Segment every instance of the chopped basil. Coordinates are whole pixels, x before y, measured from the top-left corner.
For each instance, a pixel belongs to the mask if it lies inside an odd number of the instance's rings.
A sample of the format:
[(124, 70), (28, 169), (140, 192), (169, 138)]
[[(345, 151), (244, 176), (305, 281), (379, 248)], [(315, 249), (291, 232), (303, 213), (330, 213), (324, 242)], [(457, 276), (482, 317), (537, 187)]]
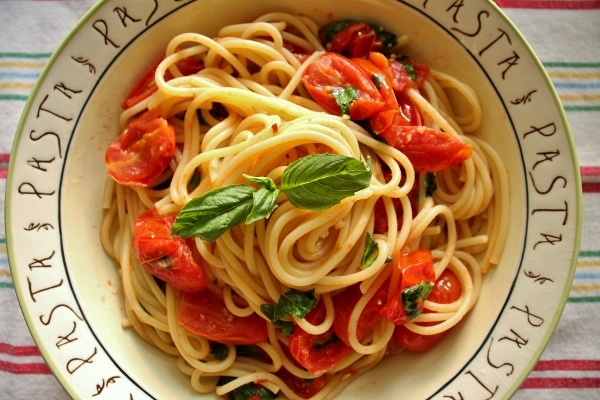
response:
[(350, 113), (350, 105), (353, 101), (357, 99), (359, 94), (359, 90), (351, 86), (346, 87), (332, 87), (331, 92), (337, 104), (340, 108), (342, 115)]
[(270, 320), (274, 326), (280, 329), (283, 336), (289, 336), (293, 333), (295, 325), (294, 322), (275, 319), (276, 305), (268, 303), (266, 304), (262, 304), (260, 308), (262, 313)]
[[(248, 400), (253, 399), (268, 400), (272, 400), (276, 399), (276, 395), (264, 387), (253, 382), (251, 382), (241, 386), (233, 391), (226, 394), (224, 398), (227, 400)], [(230, 382), (236, 378), (225, 376), (221, 376), (217, 382), (217, 386), (222, 386)]]
[(316, 299), (314, 296), (314, 290), (303, 292), (292, 288), (291, 290), (282, 294), (278, 300), (277, 304), (265, 304), (261, 305), (261, 311), (266, 317), (270, 319), (275, 326), (282, 329), (282, 334), (286, 336), (292, 335), (294, 325), (292, 321), (283, 321), (284, 318), (294, 317), (303, 318), (316, 306)]
[(220, 361), (226, 359), (229, 353), (229, 349), (227, 345), (220, 343), (215, 342), (211, 342), (210, 347), (210, 354), (216, 359)]
[(382, 43), (384, 50), (389, 50), (396, 46), (397, 42), (397, 37), (395, 34), (385, 30), (382, 26), (375, 24), (369, 24), (374, 30)]
[(409, 76), (412, 80), (416, 80), (417, 78), (417, 74), (414, 68), (414, 65), (404, 58), (402, 58), (399, 60), (404, 67), (407, 72)]
[(192, 175), (188, 183), (187, 188), (188, 191), (192, 191), (199, 185), (200, 181), (200, 175), (197, 173), (196, 173)]
[(365, 249), (363, 255), (361, 259), (361, 269), (365, 269), (369, 267), (375, 260), (378, 256), (379, 252), (378, 244), (374, 241), (368, 232), (365, 236)]
[(198, 237), (207, 241), (214, 241), (228, 230), (244, 222), (248, 224), (268, 217), (277, 206), (276, 202), (280, 191), (284, 192), (294, 207), (311, 210), (322, 211), (335, 205), (345, 198), (370, 185), (371, 165), (348, 156), (329, 154), (314, 154), (299, 159), (292, 163), (283, 171), (280, 188), (269, 178), (245, 176), (247, 180), (258, 185), (259, 189), (243, 184), (238, 184), (217, 188), (191, 200), (182, 208), (172, 227), (171, 234), (185, 238), (190, 237)]
[(260, 356), (263, 354), (261, 350), (258, 346), (254, 345), (237, 345), (236, 348), (236, 354), (240, 356), (253, 357)]
[(421, 314), (422, 310), (422, 304), (428, 296), (433, 288), (433, 284), (431, 282), (423, 281), (421, 283), (408, 287), (401, 292), (401, 300), (404, 306), (405, 311), (409, 320), (415, 318)]
[(428, 172), (425, 179), (424, 184), (425, 189), (426, 193), (426, 196), (432, 196), (436, 189), (437, 189), (436, 174), (432, 172)]

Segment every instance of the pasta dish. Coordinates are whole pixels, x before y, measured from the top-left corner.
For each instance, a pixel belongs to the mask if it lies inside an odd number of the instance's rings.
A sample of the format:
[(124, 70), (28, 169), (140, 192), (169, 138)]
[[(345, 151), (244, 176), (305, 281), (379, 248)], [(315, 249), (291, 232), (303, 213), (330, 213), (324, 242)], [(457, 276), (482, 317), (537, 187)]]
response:
[(476, 92), (459, 80), (401, 52), (408, 39), (370, 22), (342, 20), (320, 25), (307, 17), (275, 12), (263, 15), (251, 22), (224, 26), (214, 38), (189, 31), (172, 38), (159, 60), (146, 60), (149, 68), (123, 100), (119, 131), (106, 151), (107, 180), (101, 236), (104, 249), (118, 263), (124, 297), (125, 323), (146, 341), (178, 359), (177, 365), (196, 391), (236, 399), (304, 398), (333, 399), (356, 377), (398, 351), (426, 351), (438, 343), (471, 310), (480, 293), (482, 277), (499, 262), (507, 230), (508, 188), (506, 169), (492, 147), (477, 135), (483, 116)]

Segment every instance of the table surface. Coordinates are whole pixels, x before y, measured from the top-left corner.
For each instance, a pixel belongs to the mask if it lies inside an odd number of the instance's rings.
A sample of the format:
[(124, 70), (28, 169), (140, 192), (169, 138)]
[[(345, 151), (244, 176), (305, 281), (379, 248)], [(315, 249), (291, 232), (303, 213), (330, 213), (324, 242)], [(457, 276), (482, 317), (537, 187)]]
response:
[[(519, 399), (600, 399), (600, 229), (600, 15), (600, 0), (496, 0), (498, 4), (523, 34), (541, 60), (556, 88), (566, 112), (578, 154), (583, 186), (583, 232), (575, 278), (564, 312), (553, 337), (537, 365), (514, 398)], [(3, 207), (8, 162), (16, 128), (29, 93), (48, 59), (68, 32), (93, 4), (95, 0), (33, 0), (11, 1), (0, 0), (0, 199)], [(3, 214), (0, 223), (0, 398), (17, 400), (66, 399), (67, 395), (54, 378), (39, 353), (27, 328), (17, 302), (7, 259)]]

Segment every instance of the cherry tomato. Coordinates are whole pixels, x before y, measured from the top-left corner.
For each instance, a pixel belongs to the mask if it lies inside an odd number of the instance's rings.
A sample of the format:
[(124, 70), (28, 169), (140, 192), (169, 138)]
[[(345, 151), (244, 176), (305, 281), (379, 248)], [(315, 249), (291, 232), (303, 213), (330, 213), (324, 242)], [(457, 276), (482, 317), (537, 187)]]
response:
[(156, 86), (154, 78), (156, 69), (162, 58), (143, 74), (134, 85), (126, 97), (121, 104), (121, 108), (125, 109), (129, 108), (148, 97), (157, 91), (158, 87)]
[(321, 390), (325, 385), (325, 379), (322, 375), (313, 379), (305, 379), (295, 376), (284, 368), (280, 368), (276, 375), (285, 382), (292, 391), (301, 398), (307, 399), (311, 398), (321, 391)]
[(147, 187), (152, 184), (154, 180), (162, 174), (169, 164), (175, 152), (176, 145), (174, 128), (164, 118), (160, 117), (157, 111), (148, 111), (133, 119), (118, 137), (108, 146), (105, 156), (105, 162), (109, 176), (122, 185)]
[[(433, 266), (431, 251), (427, 250), (416, 250), (406, 254), (399, 254), (397, 258), (397, 268), (401, 269), (402, 273), (401, 284), (394, 294), (380, 311), (381, 315), (396, 325), (406, 324), (410, 318), (406, 311), (407, 304), (402, 301), (402, 294), (407, 289), (421, 284), (427, 282), (432, 284), (435, 280), (435, 272)], [(416, 306), (420, 313), (423, 309), (423, 299), (419, 299), (413, 306)]]
[[(165, 57), (161, 57), (152, 67), (145, 72), (133, 86), (123, 102), (121, 103), (121, 107), (125, 109), (129, 108), (150, 96), (157, 91), (158, 88), (155, 82), (155, 73), (158, 66)], [(176, 64), (180, 72), (185, 76), (194, 74), (203, 68), (203, 63), (192, 56), (179, 60)], [(166, 77), (167, 80), (173, 77), (168, 71)]]
[(416, 333), (410, 330), (404, 325), (399, 325), (395, 327), (393, 335), (394, 340), (398, 343), (399, 346), (406, 350), (418, 352), (425, 352), (436, 346), (445, 336), (446, 332), (430, 335), (425, 335)]
[[(343, 341), (346, 345), (350, 346), (348, 335), (348, 328), (351, 314), (359, 300), (363, 295), (357, 283), (333, 297), (335, 316), (332, 329), (339, 339)], [(372, 331), (382, 318), (379, 312), (387, 300), (387, 289), (382, 286), (375, 294), (365, 307), (358, 320), (356, 334), (359, 341)]]
[(405, 154), (410, 161), (417, 172), (437, 172), (459, 164), (465, 161), (471, 157), (472, 151), (471, 146), (460, 139), (442, 131), (422, 126), (409, 126), (393, 124), (383, 132), (378, 133), (389, 145), (396, 148)]
[(208, 281), (204, 269), (195, 259), (193, 251), (194, 245), (192, 239), (186, 240), (176, 236), (171, 236), (171, 229), (175, 216), (162, 216), (157, 210), (148, 210), (140, 215), (135, 222), (132, 242), (134, 254), (149, 273), (183, 292), (192, 292), (201, 290), (208, 285)]
[(383, 45), (379, 37), (372, 27), (363, 22), (354, 22), (349, 24), (342, 29), (338, 31), (330, 39), (331, 33), (326, 26), (320, 29), (319, 36), (321, 42), (328, 51), (335, 52), (350, 57), (365, 57), (371, 51), (379, 51), (383, 50)]
[(369, 118), (369, 124), (371, 128), (375, 133), (379, 134), (394, 125), (422, 125), (422, 118), (420, 112), (404, 92), (396, 92), (392, 86), (393, 74), (390, 68), (388, 59), (383, 54), (375, 52), (369, 52), (368, 59), (360, 58), (351, 59), (352, 61), (364, 70), (372, 80), (377, 82), (377, 86), (386, 105), (381, 110)]
[[(395, 328), (393, 337), (400, 346), (407, 350), (419, 352), (428, 351), (440, 342), (446, 335), (448, 331), (443, 332), (431, 335), (424, 335), (411, 331), (404, 325), (400, 325)], [(460, 282), (454, 273), (449, 270), (445, 270), (440, 276), (436, 282), (432, 291), (427, 299), (437, 303), (444, 304), (452, 303), (460, 298), (462, 291)], [(424, 314), (430, 311), (424, 308)], [(423, 325), (433, 325), (433, 323)]]
[[(348, 346), (336, 336), (332, 329), (320, 335), (312, 335), (304, 331), (298, 326), (296, 326), (293, 333), (289, 338), (288, 345), (290, 353), (295, 360), (315, 376), (320, 376), (333, 368), (340, 361), (353, 352), (352, 348)], [(321, 301), (305, 318), (307, 321), (314, 324), (322, 322), (325, 317), (325, 307)]]
[(193, 333), (212, 341), (227, 344), (241, 345), (268, 342), (268, 330), (266, 320), (254, 313), (246, 317), (233, 316), (227, 309), (221, 295), (209, 288), (196, 292), (183, 292), (179, 312), (179, 321), (183, 327)]
[[(347, 58), (336, 53), (328, 52), (319, 57), (316, 61), (310, 64), (303, 74), (302, 81), (305, 87), (314, 100), (330, 113), (336, 115), (348, 114), (352, 120), (363, 120), (373, 115), (381, 109), (385, 104), (377, 88), (368, 75), (354, 63)], [(344, 106), (349, 109), (344, 113), (334, 94), (335, 89), (353, 89), (357, 91), (355, 98), (345, 102)]]
[(459, 299), (462, 293), (462, 287), (458, 278), (450, 269), (445, 269), (436, 281), (431, 293), (428, 297), (428, 300), (436, 303), (445, 304), (453, 303)]
[(392, 76), (392, 85), (395, 91), (400, 92), (404, 91), (409, 88), (418, 89), (422, 87), (424, 82), (430, 71), (429, 67), (427, 65), (418, 63), (412, 59), (407, 57), (404, 57), (399, 60), (393, 59), (388, 60), (389, 66)]

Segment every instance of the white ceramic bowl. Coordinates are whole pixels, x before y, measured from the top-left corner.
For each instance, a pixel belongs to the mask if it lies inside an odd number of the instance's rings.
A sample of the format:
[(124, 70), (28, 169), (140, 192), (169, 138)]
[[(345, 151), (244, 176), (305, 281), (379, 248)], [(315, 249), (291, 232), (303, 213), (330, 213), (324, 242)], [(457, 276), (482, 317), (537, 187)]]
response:
[(511, 208), (508, 240), (500, 265), (485, 276), (481, 298), (463, 323), (438, 347), (427, 354), (403, 354), (387, 359), (340, 394), (342, 399), (439, 398), (502, 398), (514, 393), (540, 357), (558, 321), (567, 298), (574, 271), (579, 242), (581, 207), (580, 181), (572, 140), (559, 100), (543, 68), (519, 32), (490, 0), (469, 1), (459, 8), (448, 9), (446, 2), (415, 0), (287, 0), (209, 0), (158, 2), (131, 1), (125, 8), (120, 0), (100, 1), (72, 31), (54, 55), (27, 103), (15, 140), (7, 186), (6, 217), (8, 250), (13, 280), (27, 323), (48, 364), (71, 397), (85, 399), (101, 393), (109, 398), (208, 399), (193, 392), (186, 377), (177, 370), (174, 359), (147, 345), (131, 330), (121, 329), (122, 304), (117, 269), (101, 248), (98, 235), (105, 170), (103, 162), (105, 148), (118, 129), (119, 102), (137, 78), (159, 54), (171, 37), (185, 30), (213, 34), (223, 25), (248, 21), (262, 13), (277, 10), (304, 14), (320, 21), (327, 17), (370, 20), (411, 38), (407, 53), (472, 85), (483, 102), (484, 121), (479, 134), (492, 144), (509, 167)]

